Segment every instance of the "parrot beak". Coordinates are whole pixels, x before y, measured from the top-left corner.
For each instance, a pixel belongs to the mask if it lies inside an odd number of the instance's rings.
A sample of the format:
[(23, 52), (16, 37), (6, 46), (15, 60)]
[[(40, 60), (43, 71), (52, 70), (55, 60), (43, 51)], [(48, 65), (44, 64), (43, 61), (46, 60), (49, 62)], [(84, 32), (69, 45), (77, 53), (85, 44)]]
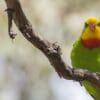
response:
[(90, 23), (89, 26), (90, 29), (93, 33), (95, 31), (96, 25), (95, 23)]

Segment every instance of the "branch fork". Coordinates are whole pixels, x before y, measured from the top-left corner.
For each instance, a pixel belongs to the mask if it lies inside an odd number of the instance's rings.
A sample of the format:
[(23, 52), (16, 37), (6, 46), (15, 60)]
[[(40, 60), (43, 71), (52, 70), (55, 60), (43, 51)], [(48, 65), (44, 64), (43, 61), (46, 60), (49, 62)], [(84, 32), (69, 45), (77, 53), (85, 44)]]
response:
[(51, 43), (39, 35), (40, 34), (35, 33), (30, 23), (26, 17), (21, 7), (19, 0), (5, 0), (6, 4), (8, 9), (7, 8), (8, 18), (8, 30), (10, 37), (10, 38), (14, 39), (16, 35), (13, 35), (12, 28), (12, 20), (14, 21), (16, 25), (23, 35), (28, 41), (42, 52), (44, 53), (44, 54), (48, 59), (50, 63), (55, 70), (58, 74), (59, 76), (64, 78), (66, 79), (70, 79), (79, 81), (83, 81), (85, 80), (93, 84), (94, 84), (100, 88), (100, 73), (91, 72), (87, 70), (79, 69), (74, 69), (72, 68), (64, 62), (61, 56), (61, 50), (60, 46), (56, 43)]

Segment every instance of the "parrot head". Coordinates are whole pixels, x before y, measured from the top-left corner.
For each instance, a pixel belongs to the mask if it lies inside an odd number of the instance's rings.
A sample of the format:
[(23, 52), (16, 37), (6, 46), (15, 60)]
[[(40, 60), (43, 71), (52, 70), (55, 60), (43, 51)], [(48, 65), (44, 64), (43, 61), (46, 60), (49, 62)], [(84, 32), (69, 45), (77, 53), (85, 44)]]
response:
[(82, 45), (88, 48), (93, 48), (100, 47), (100, 20), (98, 18), (94, 17), (89, 17), (85, 22), (84, 28), (82, 34), (81, 35), (81, 39)]

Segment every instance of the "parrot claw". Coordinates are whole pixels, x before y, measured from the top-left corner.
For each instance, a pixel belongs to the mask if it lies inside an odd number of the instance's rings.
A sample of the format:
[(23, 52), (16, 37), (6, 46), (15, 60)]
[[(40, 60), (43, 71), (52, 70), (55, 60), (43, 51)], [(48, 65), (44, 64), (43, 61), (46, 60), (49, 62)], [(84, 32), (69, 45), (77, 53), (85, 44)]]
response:
[(83, 85), (81, 81), (80, 80), (79, 82), (82, 87)]

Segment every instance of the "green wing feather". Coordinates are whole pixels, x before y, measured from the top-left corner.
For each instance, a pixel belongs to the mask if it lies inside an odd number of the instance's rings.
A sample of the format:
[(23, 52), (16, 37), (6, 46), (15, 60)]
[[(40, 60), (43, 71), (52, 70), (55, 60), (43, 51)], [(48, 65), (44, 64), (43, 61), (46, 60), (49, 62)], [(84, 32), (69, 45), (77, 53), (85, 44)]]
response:
[[(74, 43), (71, 53), (71, 62), (73, 67), (82, 68), (83, 69), (87, 69), (94, 72), (100, 72), (100, 47), (96, 48), (91, 48), (93, 49), (87, 48), (85, 48), (81, 43), (80, 39), (79, 39)], [(89, 83), (85, 81), (83, 84), (84, 84), (89, 93), (93, 95), (95, 98), (95, 100), (100, 100), (100, 89), (97, 88), (93, 86)]]

